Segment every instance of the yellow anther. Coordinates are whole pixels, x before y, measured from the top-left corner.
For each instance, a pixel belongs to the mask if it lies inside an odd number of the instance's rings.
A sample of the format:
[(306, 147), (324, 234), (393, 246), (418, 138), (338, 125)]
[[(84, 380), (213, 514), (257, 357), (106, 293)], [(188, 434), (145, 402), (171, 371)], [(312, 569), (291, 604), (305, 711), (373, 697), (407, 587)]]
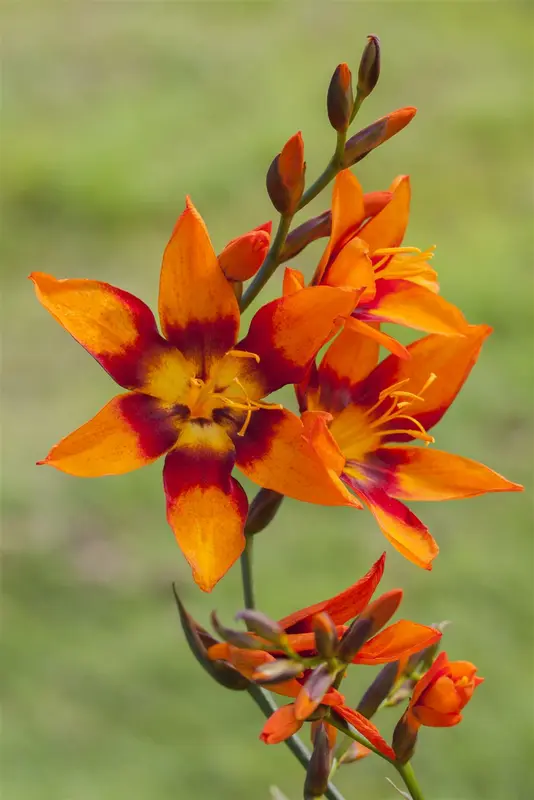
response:
[(260, 357), (258, 354), (246, 351), (236, 350), (231, 350), (226, 354), (231, 355), (235, 357), (246, 358), (250, 358), (255, 359), (256, 363), (260, 363)]

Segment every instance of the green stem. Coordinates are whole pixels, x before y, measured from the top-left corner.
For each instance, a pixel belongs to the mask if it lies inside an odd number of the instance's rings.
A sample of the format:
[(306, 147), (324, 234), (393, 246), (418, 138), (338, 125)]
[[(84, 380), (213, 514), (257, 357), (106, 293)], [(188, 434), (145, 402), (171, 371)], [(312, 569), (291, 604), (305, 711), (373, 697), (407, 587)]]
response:
[(337, 140), (336, 149), (329, 163), (323, 172), (303, 194), (297, 210), (301, 210), (319, 194), (337, 174), (343, 167), (343, 160), (346, 137), (346, 132), (338, 133)]
[(281, 215), (277, 231), (275, 237), (268, 253), (261, 267), (243, 295), (241, 300), (240, 307), (242, 313), (256, 297), (275, 271), (279, 263), (279, 259), (290, 227), (293, 215)]
[(240, 558), (242, 579), (244, 601), (246, 609), (254, 609), (255, 605), (254, 586), (253, 582), (252, 561), (253, 537), (247, 535), (245, 548)]
[(423, 794), (419, 786), (412, 766), (409, 761), (406, 765), (396, 764), (394, 765), (402, 779), (413, 800), (424, 800)]

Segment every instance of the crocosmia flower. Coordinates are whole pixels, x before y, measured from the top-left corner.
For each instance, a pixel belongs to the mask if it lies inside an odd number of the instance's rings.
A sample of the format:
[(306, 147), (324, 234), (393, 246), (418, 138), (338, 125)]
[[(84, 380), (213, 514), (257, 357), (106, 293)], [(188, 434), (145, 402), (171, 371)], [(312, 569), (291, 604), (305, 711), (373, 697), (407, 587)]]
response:
[[(418, 565), (429, 569), (439, 549), (427, 528), (403, 503), (407, 500), (432, 501), (471, 497), (489, 492), (522, 490), (521, 486), (511, 482), (478, 462), (428, 447), (435, 440), (428, 431), (439, 422), (458, 393), (477, 359), (483, 342), (491, 331), (486, 325), (468, 326), (463, 336), (449, 337), (431, 335), (416, 341), (408, 347), (408, 360), (391, 355), (378, 365), (378, 343), (346, 327), (328, 349), (318, 369), (311, 370), (307, 380), (298, 390), (305, 425), (309, 436), (324, 461), (371, 511), (388, 540), (406, 557)], [(421, 446), (406, 445), (415, 441)]]
[(305, 437), (300, 419), (279, 405), (263, 402), (263, 398), (283, 385), (300, 380), (314, 355), (336, 329), (337, 321), (352, 313), (356, 300), (354, 291), (318, 286), (266, 304), (253, 318), (247, 336), (237, 344), (240, 316), (236, 297), (220, 266), (201, 217), (189, 200), (165, 251), (161, 271), (159, 299), (160, 335), (152, 312), (142, 301), (125, 291), (94, 280), (59, 280), (42, 273), (32, 273), (39, 301), (127, 392), (114, 397), (93, 419), (58, 443), (42, 462), (73, 475), (85, 477), (123, 474), (165, 456), (164, 481), (168, 520), (201, 588), (209, 592), (243, 551), (247, 499), (244, 491), (231, 473), (235, 463), (253, 482), (299, 500), (329, 505), (351, 504), (355, 502), (336, 476), (326, 469)]

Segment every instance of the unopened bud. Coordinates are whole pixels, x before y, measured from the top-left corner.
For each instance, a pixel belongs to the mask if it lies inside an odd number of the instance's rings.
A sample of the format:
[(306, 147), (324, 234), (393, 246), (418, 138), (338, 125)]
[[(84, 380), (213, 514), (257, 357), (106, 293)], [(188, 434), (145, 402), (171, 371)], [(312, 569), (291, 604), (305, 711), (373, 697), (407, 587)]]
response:
[(269, 248), (272, 223), (268, 222), (243, 235), (231, 240), (225, 247), (218, 257), (219, 263), (227, 278), (232, 281), (245, 281), (252, 277), (257, 271), (263, 262)]
[(183, 631), (189, 648), (197, 661), (214, 680), (225, 687), (234, 690), (244, 690), (250, 685), (247, 679), (229, 664), (221, 660), (212, 660), (208, 657), (207, 650), (210, 645), (217, 643), (188, 613), (183, 605), (173, 583), (173, 591)]
[(321, 657), (325, 659), (331, 659), (335, 654), (339, 642), (336, 627), (328, 613), (321, 612), (313, 616), (312, 622), (312, 626), (315, 637), (316, 650)]
[(285, 496), (269, 489), (262, 488), (255, 496), (249, 508), (248, 514), (245, 526), (245, 536), (254, 535), (260, 532), (269, 525), (274, 518)]
[(353, 763), (362, 759), (371, 754), (371, 750), (358, 742), (353, 742), (345, 752), (341, 756), (339, 760), (339, 764), (346, 764)]
[(353, 98), (352, 77), (350, 69), (346, 63), (342, 63), (336, 68), (329, 85), (327, 96), (327, 109), (330, 122), (333, 128), (338, 132), (345, 132), (348, 128), (351, 118), (353, 107)]
[(304, 159), (304, 146), (301, 133), (299, 132), (290, 138), (281, 151), (275, 158), (271, 164), (268, 171), (266, 181), (267, 190), (272, 203), (278, 212), (284, 215), (292, 215), (296, 210), (304, 189), (305, 170), (306, 166)]
[(402, 598), (402, 590), (393, 590), (382, 595), (366, 607), (360, 616), (356, 618), (342, 639), (337, 654), (339, 659), (348, 663), (352, 660), (364, 643), (381, 629), (396, 611)]
[(221, 638), (226, 642), (240, 649), (261, 650), (266, 648), (254, 638), (250, 634), (223, 626), (220, 622), (214, 610), (211, 615), (211, 621), (214, 629)]
[(280, 258), (280, 263), (286, 262), (294, 257), (312, 242), (320, 238), (330, 236), (331, 230), (331, 213), (329, 210), (316, 217), (306, 221), (290, 232), (288, 236)]
[(246, 609), (235, 614), (235, 620), (243, 620), (247, 626), (248, 630), (255, 633), (264, 639), (275, 644), (279, 644), (281, 639), (284, 635), (284, 631), (278, 623), (272, 620), (260, 611), (250, 609)]
[(301, 674), (305, 668), (304, 664), (287, 659), (277, 659), (274, 661), (266, 662), (260, 665), (254, 673), (252, 677), (255, 682), (263, 685), (267, 685), (292, 679)]
[(331, 753), (327, 734), (325, 724), (321, 722), (316, 728), (314, 738), (314, 747), (308, 764), (304, 786), (304, 800), (312, 800), (312, 798), (319, 798), (323, 796), (328, 786), (328, 782), (331, 764)]
[(296, 719), (301, 720), (307, 719), (309, 716), (317, 707), (334, 682), (336, 674), (331, 672), (327, 664), (322, 663), (313, 670), (296, 699), (295, 704), (295, 715)]
[(396, 726), (393, 733), (392, 745), (397, 759), (401, 764), (407, 763), (412, 757), (414, 753), (418, 734), (417, 728), (412, 727), (408, 723), (406, 714), (405, 713)]
[(358, 76), (357, 92), (361, 100), (365, 99), (374, 89), (378, 81), (380, 73), (380, 43), (378, 37), (370, 34), (362, 55), (359, 67)]
[(360, 161), (374, 149), (402, 130), (412, 120), (416, 113), (416, 109), (412, 107), (406, 107), (395, 111), (377, 120), (351, 137), (345, 145), (344, 166), (346, 168)]
[(362, 697), (356, 709), (361, 714), (369, 719), (375, 714), (381, 704), (388, 696), (396, 680), (399, 666), (398, 660), (385, 665), (377, 675)]

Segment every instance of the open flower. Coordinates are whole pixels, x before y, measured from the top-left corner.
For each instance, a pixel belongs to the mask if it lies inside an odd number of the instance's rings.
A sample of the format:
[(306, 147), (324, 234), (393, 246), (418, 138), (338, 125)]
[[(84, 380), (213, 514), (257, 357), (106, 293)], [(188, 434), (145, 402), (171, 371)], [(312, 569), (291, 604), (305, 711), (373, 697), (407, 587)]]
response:
[(477, 359), (483, 342), (492, 330), (488, 326), (468, 326), (464, 336), (450, 337), (431, 335), (414, 342), (408, 348), (409, 360), (391, 355), (378, 365), (378, 343), (346, 327), (328, 349), (318, 369), (312, 371), (298, 391), (301, 408), (305, 410), (302, 417), (310, 438), (324, 461), (372, 512), (385, 536), (405, 557), (428, 570), (439, 549), (427, 528), (401, 501), (408, 500), (432, 501), (471, 497), (489, 492), (522, 490), (521, 486), (511, 482), (478, 462), (427, 447), (398, 445), (415, 440), (426, 445), (435, 441), (428, 431), (439, 422), (458, 393)]
[(247, 336), (237, 345), (240, 316), (235, 294), (222, 271), (200, 215), (189, 200), (164, 253), (160, 279), (159, 312), (163, 337), (158, 331), (153, 314), (141, 300), (122, 290), (94, 280), (58, 280), (41, 272), (32, 274), (39, 300), (64, 328), (93, 356), (126, 392), (115, 397), (90, 421), (58, 443), (42, 462), (74, 475), (87, 477), (127, 473), (165, 455), (164, 478), (168, 520), (201, 588), (209, 592), (243, 551), (247, 500), (245, 492), (231, 474), (234, 463), (255, 483), (296, 499), (328, 505), (354, 504), (349, 492), (326, 470), (305, 437), (302, 422), (283, 407), (263, 402), (262, 398), (285, 384), (301, 380), (312, 358), (336, 329), (337, 320), (350, 314), (356, 302), (354, 291), (319, 286), (267, 304), (254, 316)]

